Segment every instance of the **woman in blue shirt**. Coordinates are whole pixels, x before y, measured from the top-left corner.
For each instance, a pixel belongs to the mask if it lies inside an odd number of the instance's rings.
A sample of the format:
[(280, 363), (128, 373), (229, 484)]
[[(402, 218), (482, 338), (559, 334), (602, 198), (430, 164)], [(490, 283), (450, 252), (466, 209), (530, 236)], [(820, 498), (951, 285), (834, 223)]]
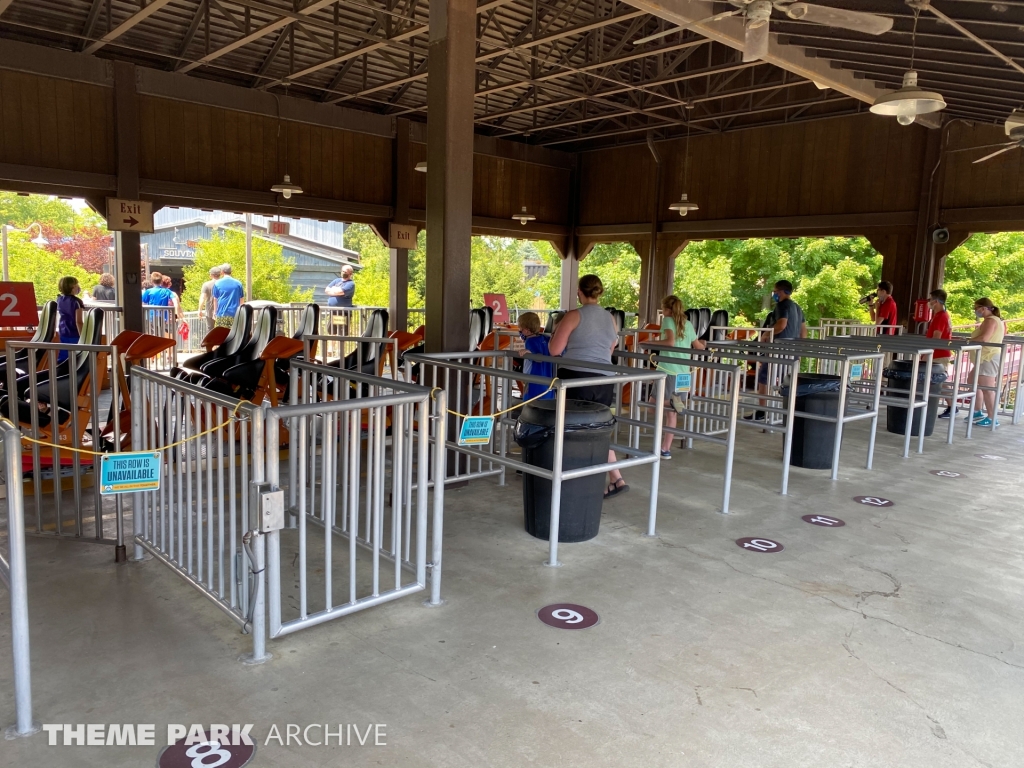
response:
[[(78, 281), (75, 277), (67, 276), (58, 281), (59, 295), (57, 299), (57, 306), (59, 321), (58, 329), (60, 342), (64, 344), (73, 344), (79, 342), (83, 319), (83, 301), (77, 297), (81, 289)], [(67, 352), (62, 351), (57, 358), (59, 363), (67, 358)]]

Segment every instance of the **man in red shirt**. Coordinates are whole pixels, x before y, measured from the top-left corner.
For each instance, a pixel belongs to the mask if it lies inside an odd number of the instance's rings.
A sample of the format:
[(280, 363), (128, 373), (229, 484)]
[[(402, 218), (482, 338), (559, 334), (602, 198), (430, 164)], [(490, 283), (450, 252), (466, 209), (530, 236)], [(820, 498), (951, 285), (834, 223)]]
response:
[[(932, 315), (925, 334), (929, 338), (944, 340), (952, 339), (952, 327), (950, 317), (945, 307), (947, 293), (941, 289), (937, 289), (930, 292), (929, 305)], [(947, 366), (952, 362), (952, 352), (948, 349), (936, 349), (933, 355), (933, 362), (939, 364)], [(946, 409), (938, 418), (950, 418), (953, 414), (951, 402), (946, 400)]]
[(895, 335), (896, 331), (892, 326), (897, 325), (897, 306), (891, 295), (893, 287), (891, 283), (887, 281), (878, 282), (876, 301), (871, 304), (870, 309), (872, 321), (879, 326), (889, 326), (879, 333), (890, 335)]

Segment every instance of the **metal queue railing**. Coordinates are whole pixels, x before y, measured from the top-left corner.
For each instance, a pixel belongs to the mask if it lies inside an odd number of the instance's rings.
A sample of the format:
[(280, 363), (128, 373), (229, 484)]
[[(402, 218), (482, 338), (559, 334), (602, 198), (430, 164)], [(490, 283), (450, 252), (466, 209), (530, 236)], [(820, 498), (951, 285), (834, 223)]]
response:
[(901, 325), (881, 325), (841, 319), (829, 318), (823, 318), (818, 322), (822, 332), (822, 338), (828, 338), (834, 336), (855, 336), (872, 337), (888, 335), (899, 335), (905, 333), (905, 328)]
[[(122, 502), (119, 497), (112, 500), (102, 496), (98, 475), (99, 454), (105, 438), (119, 446), (122, 426), (117, 414), (122, 401), (120, 363), (112, 346), (7, 340), (6, 347), (7, 360), (14, 360), (17, 350), (28, 351), (27, 372), (20, 377), (14, 365), (8, 366), (6, 385), (7, 411), (1, 415), (19, 425), (27, 443), (22, 452), (23, 471), (31, 480), (28, 534), (115, 545), (117, 560), (123, 559), (125, 548)], [(33, 364), (41, 351), (43, 358), (41, 367)], [(68, 362), (58, 362), (62, 353), (68, 356)]]
[[(268, 458), (288, 446), (287, 471), (282, 475), (279, 462), (269, 461), (267, 477), (270, 488), (287, 492), (285, 527), (267, 534), (268, 605), (270, 637), (279, 637), (424, 590), (430, 587), (429, 605), (440, 605), (444, 483), (433, 486), (432, 515), (429, 511), (430, 476), (444, 476), (444, 450), (430, 452), (431, 440), (445, 441), (445, 393), (309, 362), (293, 361), (290, 374), (290, 404), (266, 411)], [(298, 594), (293, 596), (290, 585), (298, 582)]]
[(33, 721), (30, 652), (30, 633), (28, 611), (27, 559), (23, 485), (21, 431), (10, 422), (0, 421), (0, 469), (3, 473), (3, 507), (6, 517), (7, 532), (5, 549), (0, 549), (0, 579), (9, 591), (14, 698), (16, 722), (5, 730), (6, 738), (24, 737), (40, 731), (40, 725)]
[[(802, 372), (832, 375), (845, 383), (841, 388), (851, 404), (871, 406), (875, 388), (882, 388), (877, 405), (910, 409), (904, 434), (903, 458), (909, 457), (915, 411), (920, 410), (924, 414), (929, 406), (931, 360), (934, 352), (932, 345), (910, 346), (896, 342), (890, 343), (882, 337), (856, 337), (832, 337), (821, 339), (776, 339), (771, 346), (775, 349), (789, 352), (803, 358)], [(909, 389), (882, 384), (884, 364), (894, 353), (911, 358), (912, 368)], [(819, 357), (808, 352), (829, 352), (841, 355), (849, 350), (879, 353), (862, 361), (852, 374), (842, 360)], [(918, 435), (917, 453), (923, 453), (925, 430), (921, 428)], [(918, 392), (918, 373), (922, 368), (929, 373), (924, 378), (923, 388)]]
[(132, 372), (132, 451), (161, 452), (162, 474), (159, 490), (134, 493), (133, 532), (136, 560), (144, 559), (144, 551), (161, 561), (252, 636), (252, 653), (245, 661), (258, 664), (270, 658), (266, 651), (266, 625), (264, 577), (265, 539), (261, 529), (259, 486), (266, 482), (264, 412), (260, 407), (212, 392), (156, 372), (140, 369)]
[[(687, 441), (687, 447), (692, 448), (694, 439), (725, 446), (725, 462), (723, 472), (723, 491), (721, 513), (729, 513), (735, 446), (736, 426), (744, 377), (744, 367), (694, 358), (681, 353), (672, 355), (672, 350), (663, 347), (662, 354), (620, 351), (613, 354), (613, 358), (635, 368), (656, 368), (664, 364), (687, 365), (691, 370), (691, 391), (675, 410), (677, 421), (677, 427), (669, 427), (663, 419), (662, 432)], [(651, 418), (658, 406), (652, 392), (635, 392), (640, 410), (640, 419), (635, 421), (627, 416), (617, 416), (618, 421), (638, 427), (634, 448), (639, 446), (639, 432), (646, 433), (654, 426)], [(652, 390), (651, 384), (647, 384), (645, 389)]]
[[(869, 338), (853, 337), (844, 337), (840, 339), (845, 345), (879, 349), (885, 351), (887, 365), (894, 359), (913, 357), (930, 348), (933, 352), (932, 362), (936, 362), (934, 352), (945, 349), (954, 353), (951, 359), (953, 375), (940, 385), (937, 396), (957, 405), (967, 404), (973, 410), (977, 403), (979, 386), (977, 365), (983, 345), (966, 339), (941, 340), (915, 334), (906, 334), (897, 336)], [(902, 395), (908, 391), (886, 384), (887, 395), (896, 395), (897, 399), (891, 402), (887, 398), (883, 402), (889, 407), (906, 407)], [(955, 419), (951, 418), (947, 425), (946, 443), (952, 444), (955, 433)], [(968, 419), (965, 436), (968, 440), (972, 437), (973, 419)], [(931, 382), (928, 375), (926, 384)], [(924, 434), (923, 428), (919, 440)]]
[[(560, 506), (563, 481), (643, 465), (651, 465), (651, 493), (648, 511), (647, 536), (656, 536), (662, 412), (656, 409), (652, 433), (652, 449), (646, 450), (613, 442), (610, 448), (628, 458), (570, 470), (562, 468), (566, 400), (572, 398), (572, 390), (581, 387), (611, 385), (616, 391), (614, 413), (622, 414), (623, 386), (654, 383), (657, 399), (664, 400), (665, 375), (657, 371), (640, 371), (627, 367), (535, 355), (524, 355), (528, 359), (595, 372), (593, 377), (564, 380), (525, 375), (511, 369), (511, 351), (481, 351), (473, 352), (405, 355), (407, 381), (412, 377), (414, 366), (418, 366), (418, 381), (421, 385), (444, 390), (447, 394), (449, 411), (448, 439), (434, 442), (435, 448), (444, 447), (447, 455), (444, 481), (448, 483), (498, 475), (500, 485), (504, 485), (505, 472), (509, 468), (551, 481), (551, 516), (547, 566), (557, 567)], [(553, 467), (550, 471), (511, 457), (509, 442), (515, 423), (513, 395), (518, 383), (550, 385), (555, 393), (555, 413)], [(492, 439), (485, 448), (458, 445), (458, 436), (465, 418), (471, 415), (490, 415), (496, 419)], [(630, 418), (636, 420), (638, 410), (634, 402), (630, 406)], [(469, 471), (462, 471), (463, 461)]]
[[(802, 361), (808, 359), (838, 364), (841, 382), (850, 382), (853, 365), (863, 365), (870, 361), (881, 361), (884, 353), (851, 349), (840, 350), (790, 347), (777, 340), (770, 344), (759, 342), (707, 342), (707, 349), (701, 352), (692, 349), (691, 354), (698, 358), (705, 357), (721, 362), (743, 364), (758, 371), (767, 365), (767, 395), (748, 388), (740, 393), (740, 411), (765, 411), (766, 420), (742, 419), (736, 424), (784, 434), (782, 494), (787, 494), (792, 450), (792, 429), (795, 418), (835, 423), (831, 474), (832, 481), (838, 479), (843, 434), (846, 424), (867, 419), (870, 423), (865, 469), (872, 469), (879, 411), (881, 380), (876, 380), (868, 398), (848, 391), (847, 386), (840, 386), (836, 417), (796, 411), (797, 385)], [(787, 386), (789, 391), (784, 395), (773, 393)], [(851, 402), (863, 407), (850, 410)]]
[[(965, 339), (941, 340), (914, 334), (905, 334), (897, 336), (875, 337), (832, 337), (819, 343), (834, 344), (840, 343), (845, 346), (884, 351), (886, 368), (895, 359), (918, 359), (918, 371), (928, 350), (932, 350), (932, 362), (936, 362), (933, 353), (940, 350), (952, 350), (953, 375), (940, 385), (938, 393), (934, 395), (930, 389), (930, 374), (927, 378), (928, 395), (971, 406), (976, 403), (978, 390), (976, 364), (982, 346)], [(912, 393), (916, 396), (916, 377), (909, 391), (886, 383), (882, 403), (889, 407), (905, 408), (908, 398), (902, 396)], [(952, 444), (955, 432), (955, 421), (951, 418), (947, 425), (946, 444)], [(873, 369), (865, 367), (865, 381), (877, 375)], [(969, 419), (965, 437), (971, 439), (973, 425)], [(923, 429), (919, 435), (919, 449), (924, 436)], [(919, 400), (916, 407), (920, 407), (924, 400)], [(905, 443), (904, 457), (908, 456)], [(973, 354), (975, 363), (969, 362)]]
[[(820, 339), (791, 339), (780, 343), (796, 346), (812, 345), (818, 348), (837, 350), (853, 347), (884, 352), (884, 356), (877, 367), (872, 360), (865, 362), (859, 374), (848, 385), (852, 391), (863, 393), (870, 390), (876, 379), (882, 378), (887, 367), (896, 358), (910, 359), (912, 367), (909, 389), (883, 383), (880, 404), (889, 407), (910, 407), (904, 434), (903, 458), (909, 457), (915, 412), (919, 410), (924, 414), (928, 409), (931, 390), (931, 372), (934, 350), (932, 345), (908, 345), (890, 340), (896, 336), (830, 336)], [(837, 363), (826, 361), (819, 361), (809, 372), (839, 376), (841, 372)], [(917, 452), (922, 453), (924, 449), (925, 428), (919, 429)], [(918, 375), (921, 370), (927, 371), (922, 391), (918, 393)]]

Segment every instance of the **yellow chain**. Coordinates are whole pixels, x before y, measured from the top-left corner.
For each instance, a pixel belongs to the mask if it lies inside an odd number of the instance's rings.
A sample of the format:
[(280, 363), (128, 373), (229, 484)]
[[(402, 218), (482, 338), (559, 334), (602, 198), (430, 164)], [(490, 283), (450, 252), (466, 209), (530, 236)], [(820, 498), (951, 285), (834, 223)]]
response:
[[(536, 396), (509, 408), (492, 414), (482, 414), (478, 416), (463, 414), (450, 409), (446, 409), (449, 414), (461, 418), (474, 418), (489, 417), (493, 419), (522, 407), (530, 403), (543, 398), (547, 394), (555, 389), (558, 378), (553, 378), (548, 388), (543, 392)], [(438, 387), (434, 387), (431, 391), (431, 397), (434, 398), (436, 392), (443, 391)]]
[[(240, 421), (237, 417), (239, 409), (246, 401), (239, 401), (231, 414), (229, 420), (184, 439), (163, 447), (145, 450), (140, 452), (153, 452), (167, 450), (175, 448), (224, 428), (233, 423)], [(119, 452), (104, 452), (62, 445), (22, 435), (21, 437), (23, 441), (54, 449), (93, 456), (115, 455)], [(0, 420), (16, 428), (21, 428), (5, 417), (0, 417)]]

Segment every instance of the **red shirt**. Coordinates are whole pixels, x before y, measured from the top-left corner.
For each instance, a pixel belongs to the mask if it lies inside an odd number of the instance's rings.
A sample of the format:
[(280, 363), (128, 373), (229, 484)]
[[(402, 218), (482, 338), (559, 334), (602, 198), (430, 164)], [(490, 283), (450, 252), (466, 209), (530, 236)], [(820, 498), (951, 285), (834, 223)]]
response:
[[(895, 302), (891, 296), (881, 302), (876, 309), (876, 324), (880, 325), (895, 326), (897, 323), (897, 307)], [(895, 329), (887, 329), (882, 332), (891, 335), (895, 333)]]
[[(952, 328), (949, 313), (944, 309), (934, 314), (928, 325), (926, 332), (926, 336), (930, 338), (938, 338), (944, 340), (948, 340), (952, 338)], [(937, 360), (952, 357), (952, 351), (944, 349), (939, 349), (934, 351), (933, 360)], [(939, 336), (935, 336), (935, 332), (939, 332)]]

